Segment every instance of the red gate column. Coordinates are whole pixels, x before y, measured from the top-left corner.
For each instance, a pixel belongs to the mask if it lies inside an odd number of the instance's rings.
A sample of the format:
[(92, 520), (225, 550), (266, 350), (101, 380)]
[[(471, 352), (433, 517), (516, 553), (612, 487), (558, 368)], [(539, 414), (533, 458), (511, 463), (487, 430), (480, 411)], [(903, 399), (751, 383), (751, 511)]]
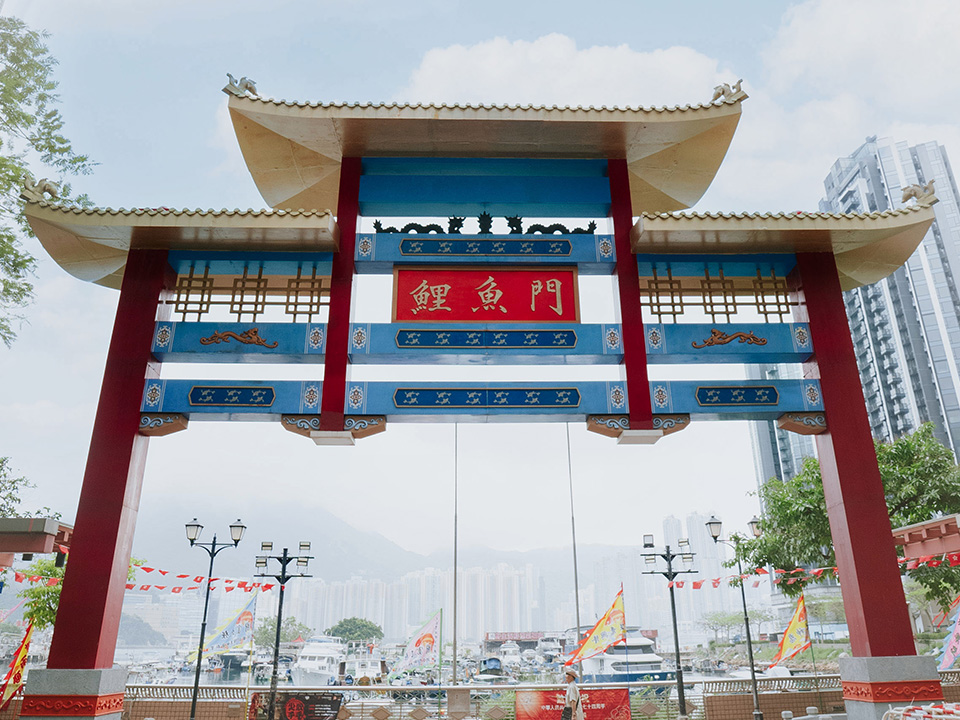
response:
[(75, 529), (46, 670), (31, 670), (20, 716), (59, 717), (68, 706), (72, 717), (120, 717), (127, 671), (112, 668), (149, 438), (139, 435), (140, 410), (145, 377), (159, 374), (150, 352), (160, 296), (172, 277), (165, 250), (131, 250), (128, 254), (76, 518)]
[(652, 442), (662, 435), (661, 431), (654, 431), (650, 395), (643, 321), (641, 313), (638, 266), (636, 258), (630, 248), (630, 234), (633, 224), (633, 213), (630, 192), (627, 164), (625, 159), (612, 159), (607, 161), (611, 196), (611, 217), (613, 221), (616, 253), (616, 273), (618, 281), (619, 306), (624, 360), (623, 364), (629, 408), (630, 430), (623, 433), (620, 440), (628, 442)]
[(362, 166), (361, 158), (345, 158), (341, 162), (337, 215), (339, 231), (339, 248), (333, 259), (321, 405), (320, 432), (315, 432), (310, 436), (319, 444), (353, 444), (352, 434), (344, 431), (344, 411), (348, 366), (349, 332), (351, 316), (352, 290), (355, 268), (355, 254), (356, 236), (359, 214), (359, 189)]
[(934, 659), (916, 656), (912, 628), (903, 589), (881, 480), (833, 253), (798, 253), (797, 270), (801, 300), (800, 316), (806, 309), (816, 360), (807, 367), (807, 375), (819, 374), (828, 431), (816, 437), (827, 508), (854, 658), (841, 659), (840, 669), (849, 718), (880, 718), (890, 703), (909, 703), (943, 698)]

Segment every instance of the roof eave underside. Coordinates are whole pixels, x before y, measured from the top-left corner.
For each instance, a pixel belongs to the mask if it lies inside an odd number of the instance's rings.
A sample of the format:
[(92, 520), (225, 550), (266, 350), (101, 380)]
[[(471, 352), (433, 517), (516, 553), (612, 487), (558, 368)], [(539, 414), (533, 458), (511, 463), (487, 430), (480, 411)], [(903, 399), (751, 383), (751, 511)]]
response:
[(244, 160), (262, 196), (271, 207), (288, 209), (336, 207), (342, 157), (619, 158), (628, 161), (633, 212), (671, 212), (691, 207), (707, 190), (725, 156), (741, 115), (741, 100), (684, 108), (648, 110), (405, 106), (302, 105), (231, 96), (228, 104)]
[(157, 249), (243, 251), (292, 251), (337, 252), (339, 237), (337, 225), (329, 212), (292, 213), (268, 211), (134, 211), (80, 208), (32, 202), (26, 204), (24, 214), (47, 253), (68, 273), (79, 279), (119, 290), (129, 249)]
[(865, 215), (843, 215), (816, 213), (784, 215), (643, 215), (630, 235), (633, 253), (682, 254), (720, 254), (833, 252), (843, 291), (874, 283), (888, 276), (904, 264), (917, 248), (935, 218), (932, 206), (913, 205), (899, 210)]

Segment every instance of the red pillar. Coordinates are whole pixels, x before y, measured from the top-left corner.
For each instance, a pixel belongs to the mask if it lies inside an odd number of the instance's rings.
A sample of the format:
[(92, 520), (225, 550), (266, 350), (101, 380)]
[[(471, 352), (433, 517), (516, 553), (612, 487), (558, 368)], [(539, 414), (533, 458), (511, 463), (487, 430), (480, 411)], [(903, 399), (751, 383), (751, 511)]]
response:
[(149, 439), (138, 434), (145, 377), (158, 375), (158, 365), (153, 361), (150, 350), (160, 296), (171, 277), (166, 250), (130, 250), (127, 259), (78, 508), (69, 561), (60, 598), (58, 614), (47, 665), (50, 669), (103, 669), (112, 667)]
[(339, 249), (333, 258), (329, 312), (328, 319), (320, 423), (321, 431), (343, 432), (345, 398), (348, 366), (349, 332), (351, 316), (352, 286), (355, 270), (355, 254), (356, 236), (359, 214), (359, 188), (362, 169), (361, 158), (343, 158), (341, 164), (337, 213), (337, 221), (339, 229)]
[(618, 281), (621, 334), (624, 356), (623, 364), (629, 407), (630, 426), (631, 430), (652, 429), (652, 414), (646, 358), (645, 335), (641, 311), (638, 267), (636, 258), (630, 248), (630, 234), (633, 224), (633, 215), (626, 159), (612, 159), (607, 161), (611, 196), (611, 216), (613, 221), (616, 253), (616, 273)]
[(853, 657), (913, 656), (915, 652), (911, 623), (903, 591), (894, 542), (852, 342), (833, 253), (799, 253), (796, 261), (802, 312), (805, 307), (816, 357), (807, 368), (807, 376), (819, 374), (828, 431), (816, 437), (829, 521), (834, 543)]

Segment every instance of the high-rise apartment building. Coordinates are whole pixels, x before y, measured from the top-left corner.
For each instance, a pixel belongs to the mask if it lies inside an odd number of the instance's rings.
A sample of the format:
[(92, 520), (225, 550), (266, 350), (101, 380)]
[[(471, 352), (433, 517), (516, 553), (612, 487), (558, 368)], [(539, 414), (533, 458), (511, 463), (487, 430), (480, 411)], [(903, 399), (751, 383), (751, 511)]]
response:
[(880, 212), (902, 207), (902, 191), (905, 186), (933, 181), (939, 202), (934, 207), (936, 220), (909, 261), (886, 280), (845, 293), (848, 320), (854, 341), (873, 436), (890, 441), (930, 420), (937, 425), (937, 436), (956, 453), (960, 439), (960, 301), (955, 280), (960, 270), (960, 195), (944, 148), (934, 141), (913, 146), (887, 138), (871, 137), (849, 156), (838, 159), (825, 180), (826, 195), (819, 208), (828, 212)]

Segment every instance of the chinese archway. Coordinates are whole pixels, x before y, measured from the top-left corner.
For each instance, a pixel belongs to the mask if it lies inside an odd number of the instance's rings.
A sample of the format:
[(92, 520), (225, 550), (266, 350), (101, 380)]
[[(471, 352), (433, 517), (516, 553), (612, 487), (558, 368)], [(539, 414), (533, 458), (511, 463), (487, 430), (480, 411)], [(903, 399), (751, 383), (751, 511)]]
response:
[[(47, 671), (31, 671), (22, 716), (58, 716), (57, 701), (72, 697), (75, 716), (120, 717), (125, 674), (111, 670), (148, 441), (204, 420), (275, 422), (320, 444), (350, 444), (395, 422), (513, 421), (580, 422), (623, 443), (651, 443), (698, 420), (771, 419), (787, 430), (816, 436), (854, 657), (840, 666), (850, 716), (879, 717), (886, 703), (943, 698), (933, 660), (917, 657), (841, 292), (886, 277), (907, 260), (933, 220), (932, 199), (892, 211), (867, 215), (680, 213), (697, 202), (713, 179), (737, 127), (745, 92), (727, 89), (705, 105), (647, 109), (301, 103), (269, 100), (231, 83), (225, 90), (240, 149), (269, 210), (241, 211), (112, 210), (67, 206), (28, 191), (25, 214), (48, 253), (71, 275), (121, 291)], [(353, 382), (349, 367), (356, 364), (612, 364), (622, 369), (614, 382)], [(164, 362), (314, 362), (314, 381), (224, 381), (163, 379)], [(792, 363), (804, 366), (801, 380), (650, 382), (649, 364)], [(354, 277), (362, 273), (394, 275), (392, 323), (352, 323)], [(605, 275), (616, 278), (618, 323), (580, 323), (578, 276)]]

